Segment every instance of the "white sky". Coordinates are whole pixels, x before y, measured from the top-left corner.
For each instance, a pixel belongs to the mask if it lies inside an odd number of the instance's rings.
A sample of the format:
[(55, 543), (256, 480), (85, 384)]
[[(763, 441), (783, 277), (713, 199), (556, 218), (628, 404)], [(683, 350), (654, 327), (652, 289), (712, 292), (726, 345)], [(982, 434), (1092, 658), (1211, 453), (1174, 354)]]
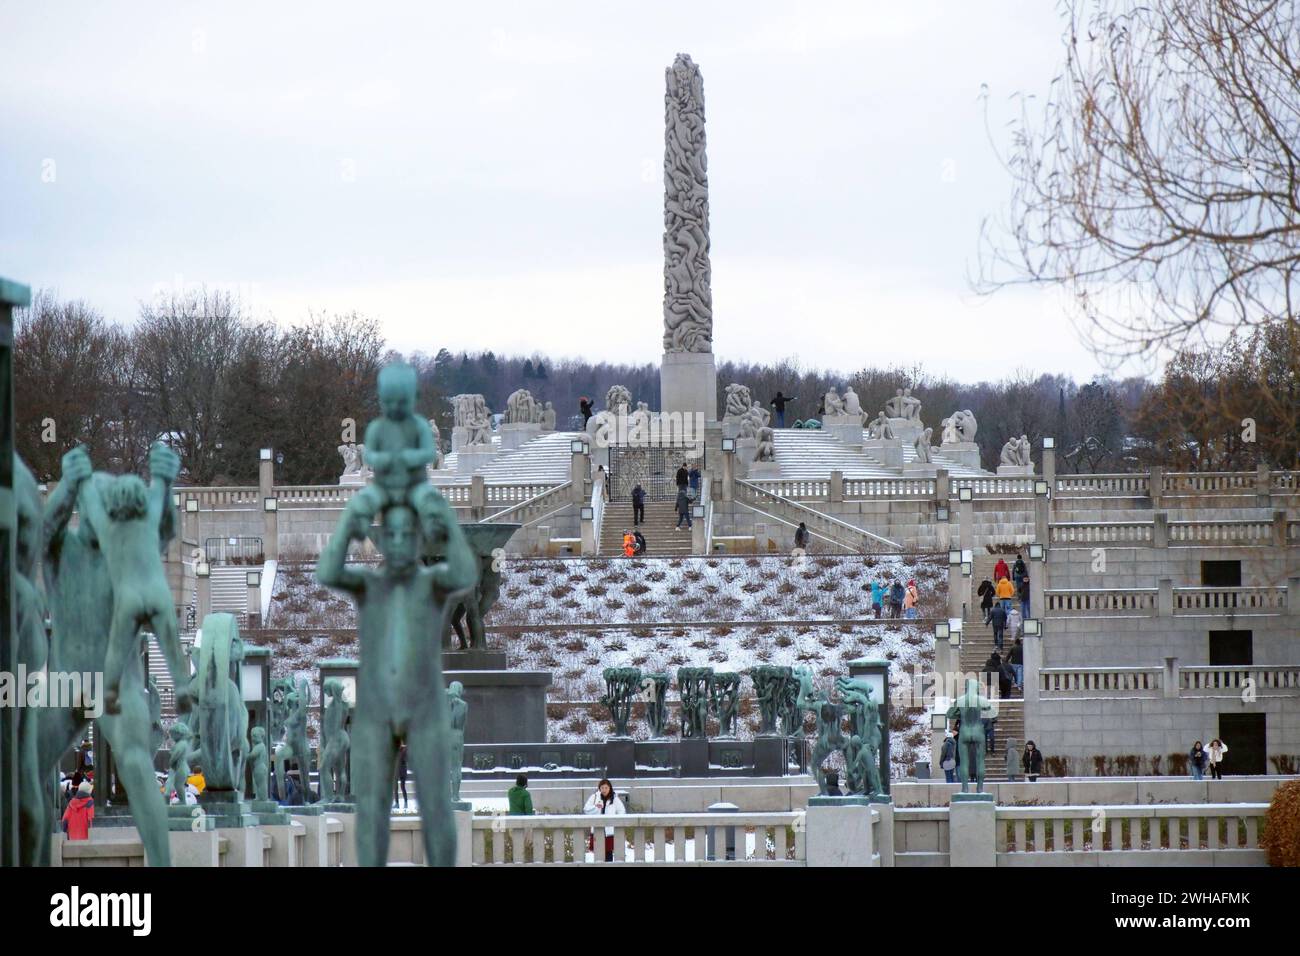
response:
[(357, 310), (381, 318), (391, 344), (404, 350), (483, 349), (656, 363), (661, 355), (663, 74), (677, 52), (690, 52), (704, 74), (711, 197), (715, 351), (721, 359), (766, 361), (795, 354), (806, 364), (842, 370), (901, 361), (966, 380), (998, 379), (1020, 367), (1090, 378), (1100, 367), (1076, 336), (1054, 294), (1025, 290), (981, 300), (970, 292), (980, 220), (1002, 211), (1011, 187), (987, 140), (979, 92), (989, 85), (994, 133), (1004, 139), (1015, 90), (1045, 92), (1062, 53), (1055, 4), (1018, 2), (801, 5), (751, 2), (506, 4), (245, 3), (22, 4), (8, 0), (0, 45), (0, 270), (7, 278), (91, 301), (112, 318), (131, 320), (156, 289), (191, 284), (233, 287), (256, 313), (296, 321), (310, 309)]

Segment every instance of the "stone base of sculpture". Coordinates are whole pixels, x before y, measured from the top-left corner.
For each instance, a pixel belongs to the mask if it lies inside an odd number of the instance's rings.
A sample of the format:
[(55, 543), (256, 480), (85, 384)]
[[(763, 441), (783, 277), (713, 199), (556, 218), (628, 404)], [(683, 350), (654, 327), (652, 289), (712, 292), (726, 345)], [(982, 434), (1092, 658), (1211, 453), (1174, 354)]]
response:
[(250, 811), (257, 819), (261, 826), (286, 826), (292, 823), (286, 808), (272, 800), (254, 800), (249, 803)]
[(864, 434), (862, 420), (860, 415), (827, 415), (821, 421), (823, 430), (828, 431), (849, 447), (861, 448), (864, 441)]
[(326, 803), (320, 804), (323, 811), (334, 813), (356, 813), (356, 804), (351, 802), (341, 801), (333, 801)]
[(950, 802), (994, 802), (994, 794), (987, 792), (960, 792), (949, 795)]
[(904, 463), (902, 470), (905, 477), (932, 477), (936, 475), (938, 470), (944, 466), (931, 462), (922, 462), (914, 460)]
[(974, 469), (979, 469), (981, 465), (980, 447), (976, 442), (958, 442), (941, 445), (938, 452), (945, 457), (967, 468)]
[(541, 423), (503, 423), (500, 428), (500, 450), (505, 451), (513, 450), (540, 436), (542, 429)]
[(680, 776), (685, 777), (707, 777), (709, 770), (709, 741), (704, 738), (683, 738), (680, 743), (679, 755), (680, 759)]
[(887, 467), (893, 469), (901, 469), (903, 465), (903, 442), (898, 439), (870, 439), (864, 441), (862, 446), (865, 453)]
[[(717, 375), (714, 355), (710, 352), (668, 352), (663, 355), (660, 378), (661, 409), (666, 415), (666, 423), (680, 420), (680, 416), (698, 416), (704, 422), (717, 422)], [(694, 422), (686, 426), (694, 429)]]
[(482, 444), (467, 445), (459, 449), (457, 453), (457, 467), (456, 471), (458, 475), (472, 475), (478, 471), (496, 456), (496, 450), (492, 445)]
[(444, 658), (444, 676), (447, 681), (462, 682), (464, 697), (470, 708), (465, 735), (465, 744), (532, 743), (545, 742), (547, 732), (546, 691), (552, 682), (552, 672), (546, 671), (489, 670), (455, 670)]
[(757, 440), (753, 438), (737, 438), (735, 448), (735, 462), (741, 475), (746, 474), (748, 466), (755, 461), (757, 454)]
[(830, 807), (845, 806), (864, 806), (874, 801), (870, 796), (858, 794), (860, 795), (849, 795), (833, 796), (813, 795), (808, 798), (808, 806), (826, 806)]
[(999, 465), (996, 472), (998, 476), (1019, 477), (1031, 477), (1035, 474), (1033, 465)]
[(751, 479), (766, 478), (772, 478), (779, 477), (781, 472), (779, 464), (775, 461), (752, 461), (748, 466), (744, 476)]
[[(462, 650), (443, 650), (443, 671), (479, 671), (506, 670), (508, 665), (506, 652), (482, 648), (473, 648)], [(453, 631), (453, 640), (457, 639)]]
[(469, 443), (469, 429), (464, 426), (454, 426), (452, 430), (451, 441), (451, 452), (457, 452)]
[(918, 420), (901, 418), (887, 418), (895, 438), (909, 445), (915, 445), (916, 439), (920, 436), (924, 429), (922, 422)]
[(170, 831), (225, 829), (257, 826), (260, 822), (248, 802), (228, 792), (216, 793), (206, 791), (198, 796), (196, 804), (177, 804), (168, 806), (168, 827)]
[(612, 736), (605, 739), (605, 776), (610, 778), (629, 777), (635, 775), (635, 744), (632, 738)]
[(366, 485), (370, 477), (370, 472), (351, 472), (341, 475), (338, 481), (339, 486), (354, 487), (360, 487)]

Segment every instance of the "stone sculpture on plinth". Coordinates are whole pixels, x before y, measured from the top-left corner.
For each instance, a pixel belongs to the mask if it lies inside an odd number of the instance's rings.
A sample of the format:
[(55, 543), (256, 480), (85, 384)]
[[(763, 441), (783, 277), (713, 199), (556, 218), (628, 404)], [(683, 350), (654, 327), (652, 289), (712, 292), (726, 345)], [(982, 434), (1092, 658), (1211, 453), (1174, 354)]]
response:
[(823, 417), (823, 421), (828, 418), (835, 416), (840, 416), (845, 414), (845, 407), (843, 402), (839, 395), (834, 389), (830, 389), (824, 394), (822, 411)]
[[(451, 778), (452, 742), (447, 695), (442, 676), (441, 632), (452, 594), (471, 588), (476, 582), (475, 558), (451, 509), (439, 494), (418, 521), (409, 494), (405, 501), (392, 500), (380, 515), (379, 549), (385, 559), (379, 568), (346, 566), (349, 543), (368, 540), (370, 517), (349, 502), (316, 567), (320, 584), (347, 593), (358, 606), (359, 665), (352, 735), (353, 785), (357, 802), (357, 859), (360, 866), (386, 865), (389, 836), (389, 804), (399, 741), (404, 741), (419, 791), (426, 861), (433, 866), (451, 866), (456, 859), (456, 836), (447, 782)], [(426, 565), (420, 561), (425, 551), (442, 555), (442, 560)]]
[(201, 802), (221, 806), (210, 814), (221, 817), (233, 825), (240, 825), (243, 813), (244, 768), (247, 756), (248, 713), (236, 678), (241, 674), (244, 651), (234, 616), (225, 612), (206, 615), (202, 623), (202, 639), (196, 673), (191, 683), (197, 698), (195, 714), (205, 786)]
[(892, 440), (896, 437), (891, 424), (885, 412), (881, 411), (876, 419), (869, 423), (867, 427), (868, 436), (873, 440), (879, 441)]
[(645, 675), (642, 680), (641, 687), (646, 699), (646, 719), (651, 738), (663, 738), (667, 722), (668, 709), (666, 697), (670, 681), (670, 674), (658, 672)]
[(707, 720), (715, 677), (713, 669), (708, 667), (685, 667), (678, 670), (677, 677), (681, 702), (681, 736), (685, 739), (707, 739)]
[(915, 461), (922, 464), (930, 464), (932, 460), (931, 438), (933, 429), (928, 427), (919, 433), (915, 441), (914, 447), (916, 456)]
[(972, 779), (976, 785), (976, 792), (984, 792), (986, 738), (983, 721), (996, 716), (995, 705), (990, 699), (980, 694), (978, 680), (969, 677), (964, 694), (956, 699), (946, 714), (948, 722), (961, 720), (958, 738), (960, 757), (958, 764), (961, 775), (961, 792), (965, 794)]
[(296, 689), (286, 697), (286, 711), (284, 739), (276, 748), (274, 756), (278, 796), (281, 802), (287, 802), (285, 767), (291, 761), (295, 762), (298, 773), (298, 788), (304, 806), (314, 802), (310, 787), (310, 751), (306, 731), (311, 695), (309, 682), (304, 678), (299, 680)]
[(816, 736), (811, 763), (814, 777), (818, 785), (820, 795), (825, 796), (829, 794), (823, 763), (833, 753), (844, 750), (846, 740), (842, 732), (841, 723), (844, 709), (843, 705), (831, 702), (823, 692), (815, 694)]
[(715, 674), (712, 690), (711, 707), (719, 722), (718, 737), (731, 738), (735, 736), (735, 724), (739, 709), (742, 678), (740, 674), (731, 672), (720, 672)]
[(450, 798), (454, 807), (458, 809), (468, 809), (462, 804), (460, 793), (462, 781), (465, 738), (465, 731), (468, 715), (468, 703), (464, 698), (464, 687), (460, 681), (453, 681), (448, 687), (449, 725), (451, 746), (449, 763), (450, 779)]
[(350, 708), (344, 696), (344, 682), (337, 678), (328, 678), (322, 685), (322, 701), (324, 710), (321, 729), (323, 743), (319, 759), (319, 779), (320, 803), (325, 804), (346, 801), (350, 791), (348, 779), (348, 758), (350, 747), (350, 738), (347, 729)]
[(791, 669), (791, 679), (786, 683), (782, 719), (785, 736), (803, 736), (804, 711), (813, 711), (816, 706), (816, 698), (811, 670), (805, 667), (799, 667)]
[(191, 774), (191, 763), (197, 755), (192, 734), (186, 722), (179, 720), (174, 722), (169, 730), (169, 735), (172, 742), (168, 755), (169, 774), (167, 780), (165, 794), (169, 799), (173, 793), (177, 796), (179, 804), (184, 805), (187, 801), (187, 781)]
[(520, 388), (510, 394), (507, 399), (505, 422), (509, 424), (532, 424), (535, 420), (536, 401), (527, 389)]
[(364, 459), (364, 445), (359, 445), (353, 442), (340, 444), (337, 449), (343, 460), (343, 471), (339, 479), (339, 485), (360, 485), (365, 484), (368, 474)]
[(739, 423), (740, 419), (746, 415), (753, 404), (752, 395), (749, 388), (741, 384), (733, 383), (725, 388), (724, 421)]
[(636, 667), (612, 667), (604, 669), (603, 674), (606, 685), (606, 692), (598, 701), (609, 710), (614, 726), (614, 735), (618, 737), (627, 737), (633, 702), (642, 685), (642, 672)]
[[(105, 671), (114, 618), (104, 612), (115, 605), (114, 578), (92, 522), (82, 519), (74, 529), (69, 523), (83, 486), (93, 482), (107, 492), (114, 476), (94, 473), (86, 449), (78, 447), (63, 455), (61, 480), (50, 494), (44, 510), (43, 574), (51, 624), (47, 667), (54, 673), (99, 673)], [(128, 797), (131, 811), (150, 866), (171, 865), (166, 804), (158, 791), (153, 762), (156, 747), (140, 647), (137, 637), (121, 668), (120, 713), (100, 715), (95, 728), (110, 745), (118, 777)], [(83, 737), (90, 718), (86, 706), (40, 709), (39, 783), (48, 779), (69, 747)], [(150, 450), (151, 496), (158, 504), (147, 548), (156, 556), (166, 548), (177, 526), (170, 490), (179, 470), (179, 458), (161, 443)], [(189, 704), (189, 663), (177, 639), (175, 647), (163, 651), (174, 681), (183, 691), (179, 700)], [(49, 834), (57, 830), (58, 810), (54, 804), (53, 787), (44, 786), (47, 824), (39, 829), (48, 848)], [(41, 849), (41, 859), (48, 859), (48, 849)]]
[(846, 749), (846, 765), (849, 769), (849, 788), (851, 793), (872, 796), (882, 792), (879, 764), (882, 729), (880, 719), (879, 706), (870, 683), (860, 678), (841, 677), (836, 680), (837, 690), (850, 718), (851, 742), (860, 750), (852, 754)]
[(890, 418), (919, 422), (922, 403), (911, 395), (911, 388), (901, 388), (896, 390), (896, 395), (886, 403), (885, 409)]
[(1000, 455), (1000, 462), (996, 472), (1000, 475), (1023, 476), (1033, 476), (1033, 466), (1031, 456), (1031, 446), (1027, 436), (1022, 435), (1018, 438), (1013, 437), (1003, 444)]

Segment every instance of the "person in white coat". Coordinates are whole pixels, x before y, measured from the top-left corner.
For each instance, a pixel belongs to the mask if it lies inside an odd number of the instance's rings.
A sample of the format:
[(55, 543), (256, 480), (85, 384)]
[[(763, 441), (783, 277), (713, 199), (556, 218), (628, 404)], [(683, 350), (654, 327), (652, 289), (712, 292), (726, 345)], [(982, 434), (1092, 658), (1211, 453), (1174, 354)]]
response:
[[(625, 807), (608, 779), (602, 779), (599, 783), (597, 789), (586, 801), (583, 812), (587, 814), (618, 815), (626, 815)], [(614, 840), (614, 828), (608, 825), (605, 829), (605, 862), (613, 862)], [(595, 852), (594, 831), (590, 846)]]
[(1222, 775), (1220, 765), (1228, 749), (1227, 745), (1218, 739), (1213, 739), (1206, 749), (1208, 764), (1212, 779), (1222, 779)]

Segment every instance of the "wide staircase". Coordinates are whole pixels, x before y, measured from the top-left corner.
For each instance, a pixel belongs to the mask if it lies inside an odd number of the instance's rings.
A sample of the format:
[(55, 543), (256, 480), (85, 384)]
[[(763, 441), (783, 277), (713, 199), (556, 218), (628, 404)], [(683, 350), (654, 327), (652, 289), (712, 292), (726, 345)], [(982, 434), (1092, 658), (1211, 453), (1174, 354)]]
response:
[[(673, 501), (648, 501), (645, 505), (645, 519), (638, 527), (647, 542), (646, 557), (691, 556), (693, 533), (683, 525), (680, 531), (675, 529), (677, 518)], [(624, 531), (633, 529), (633, 512), (630, 500), (609, 502), (605, 505), (598, 553), (602, 557), (618, 556), (622, 554), (622, 538)]]
[[(992, 626), (984, 624), (977, 589), (983, 580), (993, 578), (993, 570), (1000, 557), (1006, 559), (1009, 566), (1014, 563), (1014, 553), (1008, 555), (990, 554), (976, 551), (960, 649), (960, 668), (962, 672), (982, 675), (985, 664), (995, 648)], [(1012, 698), (1000, 700), (995, 735), (995, 752), (986, 756), (986, 779), (995, 780), (1007, 779), (1006, 743), (1010, 739), (1014, 740), (1017, 754), (1022, 754), (1026, 738), (1024, 720), (1024, 705), (1022, 691), (1012, 688)], [(1004, 658), (1013, 642), (1008, 635), (1004, 641)], [(995, 679), (991, 684), (992, 691), (996, 696), (998, 687)], [(1019, 777), (1023, 773), (1018, 764), (1014, 770)]]

